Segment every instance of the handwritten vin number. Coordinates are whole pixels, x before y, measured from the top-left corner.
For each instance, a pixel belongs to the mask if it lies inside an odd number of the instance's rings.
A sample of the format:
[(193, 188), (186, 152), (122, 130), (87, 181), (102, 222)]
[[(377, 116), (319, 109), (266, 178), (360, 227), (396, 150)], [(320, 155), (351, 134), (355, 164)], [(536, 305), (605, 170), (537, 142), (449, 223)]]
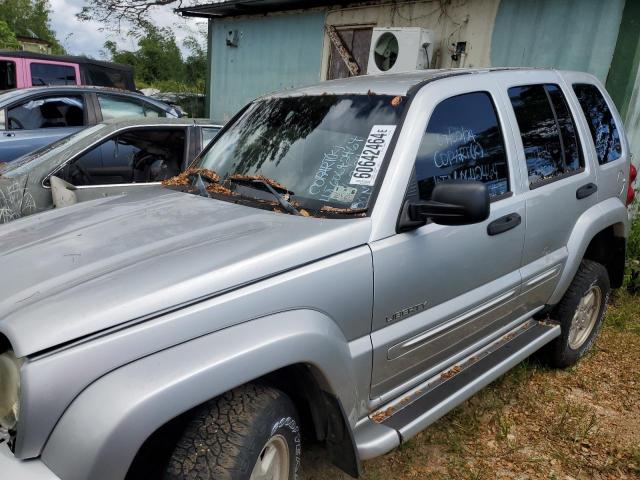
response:
[(381, 162), (384, 157), (396, 127), (395, 125), (374, 125), (369, 135), (354, 169), (350, 183), (352, 185), (357, 185), (374, 186), (379, 170)]

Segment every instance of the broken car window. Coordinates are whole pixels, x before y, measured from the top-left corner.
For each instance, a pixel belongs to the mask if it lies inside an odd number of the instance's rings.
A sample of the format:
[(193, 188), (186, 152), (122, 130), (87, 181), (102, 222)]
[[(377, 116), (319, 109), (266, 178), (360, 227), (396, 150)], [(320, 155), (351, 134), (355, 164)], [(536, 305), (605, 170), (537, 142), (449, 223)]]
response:
[(283, 185), (297, 204), (319, 210), (324, 207), (352, 210), (366, 210), (375, 187), (381, 180), (381, 171), (386, 153), (405, 106), (402, 97), (370, 94), (364, 95), (322, 95), (263, 99), (249, 106), (236, 122), (214, 141), (194, 166), (211, 170), (220, 175), (222, 182), (231, 177), (238, 176), (267, 178), (273, 184)]
[(167, 128), (155, 129), (147, 128), (145, 129), (134, 129), (110, 139), (93, 148), (71, 163), (64, 170), (64, 176), (66, 180), (76, 186), (158, 182), (179, 174), (183, 164), (185, 149), (185, 128)]

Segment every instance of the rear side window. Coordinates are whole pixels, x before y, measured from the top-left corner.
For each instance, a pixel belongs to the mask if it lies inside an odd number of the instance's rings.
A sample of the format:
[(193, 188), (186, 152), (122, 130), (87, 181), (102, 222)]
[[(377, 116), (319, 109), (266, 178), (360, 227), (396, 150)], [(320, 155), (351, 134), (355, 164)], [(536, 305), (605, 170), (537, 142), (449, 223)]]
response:
[(103, 120), (107, 120), (116, 118), (135, 117), (153, 117), (166, 116), (163, 112), (148, 105), (139, 103), (134, 99), (132, 99), (110, 95), (97, 94), (102, 114)]
[(491, 197), (496, 198), (509, 192), (508, 167), (503, 138), (492, 99), (487, 92), (475, 92), (449, 98), (440, 103), (435, 109), (428, 123), (416, 160), (416, 178), (418, 182), (420, 198), (428, 200), (435, 185), (439, 182), (456, 179), (481, 181), (487, 185)]
[(17, 87), (16, 78), (16, 67), (15, 62), (6, 60), (0, 60), (0, 90), (12, 89)]
[(30, 67), (32, 82), (32, 86), (63, 85), (76, 85), (76, 74), (75, 69), (71, 66), (37, 63), (32, 63)]
[(590, 130), (595, 146), (598, 158), (599, 164), (604, 164), (616, 160), (621, 157), (622, 149), (618, 130), (611, 112), (603, 96), (596, 86), (588, 84), (574, 84), (573, 88), (588, 122)]
[(508, 92), (516, 117), (522, 139), (527, 166), (530, 187), (538, 186), (553, 180), (580, 170), (584, 164), (574, 122), (563, 94), (557, 85), (548, 84), (511, 87)]
[(123, 89), (128, 89), (129, 86), (126, 78), (124, 72), (120, 71), (120, 70), (104, 68), (97, 65), (89, 65), (85, 68), (89, 78), (90, 84), (98, 86), (111, 87)]

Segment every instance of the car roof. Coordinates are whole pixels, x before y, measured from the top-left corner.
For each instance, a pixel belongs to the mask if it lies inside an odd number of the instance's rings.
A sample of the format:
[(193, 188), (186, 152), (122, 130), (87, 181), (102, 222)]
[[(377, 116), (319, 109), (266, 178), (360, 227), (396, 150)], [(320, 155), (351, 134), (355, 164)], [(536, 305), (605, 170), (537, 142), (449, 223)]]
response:
[(131, 97), (141, 99), (165, 108), (171, 108), (167, 103), (144, 95), (136, 92), (120, 89), (108, 87), (103, 87), (84, 85), (59, 85), (55, 86), (40, 86), (14, 89), (6, 91), (0, 94), (0, 105), (18, 99), (36, 94), (59, 93), (107, 93)]
[(62, 55), (58, 55), (46, 54), (38, 52), (24, 51), (19, 51), (8, 49), (0, 49), (0, 56), (6, 57), (35, 59), (62, 62), (95, 65), (105, 68), (111, 69), (124, 70), (132, 72), (133, 68), (129, 65), (122, 64), (98, 60), (84, 56)]
[(361, 94), (406, 95), (414, 88), (424, 83), (461, 75), (479, 75), (491, 73), (497, 73), (505, 75), (515, 72), (548, 72), (565, 73), (553, 69), (506, 67), (476, 69), (468, 68), (437, 69), (421, 70), (412, 72), (391, 74), (365, 75), (335, 80), (331, 80), (308, 86), (275, 92), (264, 97), (283, 97), (309, 95), (336, 94)]

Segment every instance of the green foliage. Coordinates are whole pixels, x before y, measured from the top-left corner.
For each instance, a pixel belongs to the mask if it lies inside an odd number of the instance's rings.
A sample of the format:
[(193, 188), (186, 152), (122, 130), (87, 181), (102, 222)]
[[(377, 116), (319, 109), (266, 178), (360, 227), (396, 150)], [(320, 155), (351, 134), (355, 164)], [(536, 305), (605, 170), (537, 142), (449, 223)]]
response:
[(7, 49), (19, 49), (20, 47), (15, 35), (6, 22), (0, 19), (0, 48)]
[(637, 294), (640, 290), (640, 219), (638, 216), (638, 210), (634, 202), (634, 214), (630, 229), (629, 236), (627, 240), (627, 250), (626, 269), (625, 276), (627, 289), (630, 293)]
[(204, 93), (207, 64), (207, 57), (206, 52), (195, 37), (189, 37), (185, 42), (185, 46), (191, 51), (185, 60), (176, 42), (175, 36), (169, 28), (160, 28), (145, 22), (144, 33), (138, 38), (136, 51), (119, 50), (117, 44), (108, 40), (104, 45), (105, 51), (112, 61), (133, 66), (135, 73), (137, 88), (153, 87), (165, 92), (189, 92)]
[(55, 33), (51, 28), (50, 23), (50, 6), (48, 0), (2, 0), (0, 3), (0, 20), (5, 22), (11, 32), (16, 36), (32, 36), (34, 33), (38, 38), (51, 44), (53, 53), (64, 54), (64, 49), (56, 38)]

